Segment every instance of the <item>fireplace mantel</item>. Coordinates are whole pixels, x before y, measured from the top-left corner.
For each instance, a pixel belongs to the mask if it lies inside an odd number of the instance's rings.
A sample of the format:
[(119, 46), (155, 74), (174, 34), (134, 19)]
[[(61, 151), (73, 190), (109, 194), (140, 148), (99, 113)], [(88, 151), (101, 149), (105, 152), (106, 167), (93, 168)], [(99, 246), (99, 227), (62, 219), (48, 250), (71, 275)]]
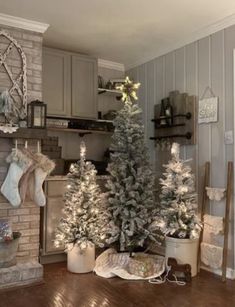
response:
[(0, 138), (6, 138), (23, 139), (44, 139), (47, 135), (47, 130), (45, 129), (41, 129), (23, 128), (19, 128), (16, 132), (12, 133), (5, 133), (1, 131), (0, 132)]

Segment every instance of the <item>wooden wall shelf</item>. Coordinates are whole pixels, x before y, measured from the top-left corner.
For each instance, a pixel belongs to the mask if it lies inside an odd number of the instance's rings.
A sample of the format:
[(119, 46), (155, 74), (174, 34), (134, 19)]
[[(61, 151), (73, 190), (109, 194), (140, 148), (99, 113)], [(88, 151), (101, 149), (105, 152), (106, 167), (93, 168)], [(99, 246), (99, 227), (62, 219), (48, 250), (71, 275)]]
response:
[(0, 132), (0, 138), (6, 138), (23, 139), (42, 139), (46, 137), (47, 135), (47, 130), (45, 129), (41, 129), (23, 128), (19, 128), (16, 132), (12, 133), (5, 133), (1, 131)]
[[(169, 125), (161, 126), (157, 124), (155, 125), (155, 129), (167, 129), (175, 127), (182, 127), (186, 125), (185, 123), (178, 123), (180, 124), (175, 124)], [(156, 120), (151, 120), (154, 121)]]
[[(196, 144), (196, 113), (197, 109), (196, 104), (196, 96), (190, 96), (186, 93), (180, 93), (177, 91), (173, 91), (175, 92), (170, 92), (168, 99), (170, 100), (170, 104), (173, 110), (173, 116), (171, 117), (173, 121), (173, 125), (160, 125), (162, 118), (160, 118), (160, 113), (161, 105), (159, 104), (155, 105), (155, 115), (153, 121), (155, 125), (155, 133), (154, 137), (149, 138), (152, 140), (159, 141), (168, 139), (171, 142), (177, 142), (182, 145), (191, 145)], [(164, 119), (168, 119), (170, 117), (164, 117)]]
[(122, 92), (120, 90), (112, 89), (98, 88), (98, 94), (101, 95), (99, 94), (104, 94), (116, 96), (116, 99), (119, 100), (122, 98)]

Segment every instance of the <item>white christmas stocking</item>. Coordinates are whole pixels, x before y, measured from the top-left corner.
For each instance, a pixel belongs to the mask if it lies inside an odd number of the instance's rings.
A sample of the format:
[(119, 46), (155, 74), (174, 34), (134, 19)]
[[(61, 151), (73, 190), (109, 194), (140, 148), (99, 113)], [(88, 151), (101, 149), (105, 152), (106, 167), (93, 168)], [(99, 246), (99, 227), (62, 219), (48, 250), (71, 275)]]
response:
[(38, 206), (45, 206), (46, 202), (46, 200), (44, 192), (42, 186), (45, 179), (51, 172), (54, 168), (55, 167), (55, 163), (49, 159), (49, 158), (44, 155), (40, 153), (35, 153), (34, 157), (38, 164), (38, 166), (34, 171), (34, 177), (33, 179), (31, 175), (30, 182), (30, 193), (31, 197)]
[(22, 176), (32, 164), (32, 161), (18, 149), (13, 149), (12, 153), (8, 156), (6, 160), (10, 165), (9, 170), (8, 168), (8, 173), (1, 187), (1, 191), (7, 200), (11, 203), (13, 207), (18, 207), (21, 203), (21, 198), (19, 192), (19, 181)]

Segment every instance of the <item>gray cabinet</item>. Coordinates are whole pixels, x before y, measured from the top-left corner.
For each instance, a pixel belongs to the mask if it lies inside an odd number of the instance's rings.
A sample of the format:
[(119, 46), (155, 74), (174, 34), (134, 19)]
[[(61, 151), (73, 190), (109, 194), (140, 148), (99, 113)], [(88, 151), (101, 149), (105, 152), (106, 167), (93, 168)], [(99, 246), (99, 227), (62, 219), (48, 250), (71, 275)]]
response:
[(88, 56), (82, 55), (50, 48), (43, 48), (43, 100), (47, 103), (49, 116), (95, 119), (97, 118), (97, 60)]
[(42, 77), (43, 84), (43, 100), (47, 105), (47, 114), (51, 116), (71, 117), (71, 63), (70, 54), (63, 51), (58, 50), (49, 48), (43, 48), (43, 79)]
[(72, 117), (84, 118), (88, 118), (97, 119), (97, 60), (89, 57), (77, 55), (73, 55), (72, 58)]

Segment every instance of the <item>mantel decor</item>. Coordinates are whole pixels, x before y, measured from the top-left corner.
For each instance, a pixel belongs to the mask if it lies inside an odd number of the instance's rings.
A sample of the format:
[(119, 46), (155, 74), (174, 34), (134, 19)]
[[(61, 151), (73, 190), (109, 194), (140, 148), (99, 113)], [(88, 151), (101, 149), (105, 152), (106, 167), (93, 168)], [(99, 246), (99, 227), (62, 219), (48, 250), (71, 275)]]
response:
[[(0, 86), (1, 95), (0, 104), (0, 114), (4, 116), (4, 123), (0, 126), (7, 124), (13, 126), (21, 120), (25, 119), (27, 115), (27, 86), (26, 63), (26, 57), (24, 52), (22, 48), (18, 42), (6, 32), (0, 29), (0, 41), (1, 45), (0, 50), (0, 68), (4, 68), (1, 70), (8, 76), (9, 80), (8, 85), (4, 84), (4, 88)], [(9, 67), (12, 60), (18, 57), (22, 65), (13, 71)]]
[(47, 105), (41, 101), (37, 100), (30, 102), (27, 107), (27, 114), (28, 112), (27, 123), (29, 128), (37, 128), (42, 129), (46, 128), (46, 119), (47, 109)]

